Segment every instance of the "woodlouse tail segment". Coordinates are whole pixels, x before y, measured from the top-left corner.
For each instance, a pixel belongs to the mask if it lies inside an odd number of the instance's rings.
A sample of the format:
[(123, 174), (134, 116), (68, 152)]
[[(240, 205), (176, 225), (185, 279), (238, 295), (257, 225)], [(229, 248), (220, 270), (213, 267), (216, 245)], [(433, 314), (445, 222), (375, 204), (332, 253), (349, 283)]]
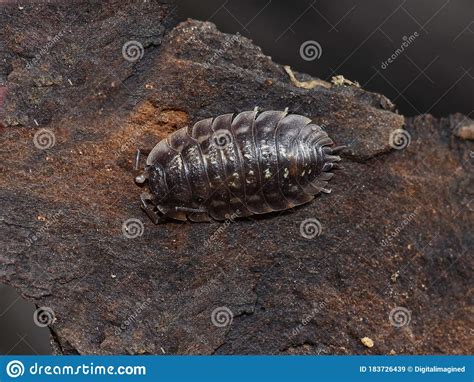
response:
[(324, 146), (322, 150), (324, 154), (324, 164), (321, 170), (321, 172), (317, 177), (312, 183), (312, 186), (316, 188), (318, 192), (327, 193), (327, 194), (331, 193), (331, 189), (327, 187), (328, 181), (335, 175), (331, 171), (335, 169), (341, 169), (342, 167), (338, 162), (342, 161), (340, 155), (333, 155), (340, 152), (347, 146), (338, 146), (336, 147)]
[(345, 145), (340, 145), (342, 146), (331, 147), (330, 150), (331, 148), (331, 153), (333, 154), (337, 154), (341, 152), (348, 147)]
[(341, 161), (341, 157), (336, 155), (326, 155), (325, 158), (328, 162), (332, 163), (336, 162), (340, 162)]
[(325, 160), (326, 162), (323, 168), (323, 171), (329, 171), (333, 169), (342, 169), (343, 167), (338, 163), (336, 163), (341, 161), (341, 157), (338, 155), (333, 155), (339, 153), (344, 150), (348, 146), (343, 145), (342, 146), (330, 147), (327, 146), (323, 148), (323, 150), (325, 154)]

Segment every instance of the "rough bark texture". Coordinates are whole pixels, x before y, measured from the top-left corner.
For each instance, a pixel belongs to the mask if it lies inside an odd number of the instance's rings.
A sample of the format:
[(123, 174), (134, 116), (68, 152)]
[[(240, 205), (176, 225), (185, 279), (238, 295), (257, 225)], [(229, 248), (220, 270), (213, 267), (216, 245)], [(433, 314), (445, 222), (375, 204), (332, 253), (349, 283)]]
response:
[[(50, 327), (56, 352), (66, 354), (153, 353), (216, 354), (272, 353), (308, 354), (473, 353), (470, 331), (473, 321), (469, 284), (472, 274), (474, 191), (473, 183), (474, 145), (468, 139), (474, 122), (460, 115), (438, 120), (426, 114), (409, 120), (395, 113), (393, 104), (383, 96), (352, 86), (318, 86), (311, 90), (295, 87), (282, 66), (274, 63), (246, 38), (220, 33), (213, 24), (190, 20), (175, 26), (170, 4), (112, 2), (92, 2), (77, 8), (46, 5), (4, 8), (1, 12), (0, 50), (6, 59), (0, 63), (0, 82), (6, 90), (0, 135), (1, 153), (0, 282), (15, 286), (25, 298), (54, 311), (55, 319)], [(289, 108), (322, 124), (336, 143), (350, 146), (343, 155), (345, 169), (338, 172), (331, 182), (332, 193), (318, 198), (313, 203), (285, 213), (224, 223), (153, 225), (139, 208), (140, 188), (134, 184), (133, 155), (137, 147), (149, 149), (168, 133), (205, 117), (251, 109), (258, 105), (263, 110)], [(129, 40), (139, 40), (145, 48), (142, 60), (133, 63), (122, 58), (122, 45)], [(37, 149), (32, 140), (39, 126), (53, 131), (56, 145), (46, 150)], [(300, 224), (307, 218), (318, 218), (323, 227), (321, 235), (309, 240), (300, 235)], [(123, 222), (133, 217), (145, 223), (142, 236), (128, 239), (122, 232)], [(412, 140), (406, 148), (394, 151), (389, 144), (391, 133), (404, 128)], [(390, 312), (398, 306), (410, 311), (410, 322), (398, 328), (391, 323)], [(212, 312), (225, 306), (234, 318), (225, 327), (212, 324)], [(25, 67), (48, 39), (62, 31), (62, 35), (31, 68)], [(373, 339), (372, 349), (362, 343), (363, 336)], [(296, 73), (299, 81), (312, 79)]]

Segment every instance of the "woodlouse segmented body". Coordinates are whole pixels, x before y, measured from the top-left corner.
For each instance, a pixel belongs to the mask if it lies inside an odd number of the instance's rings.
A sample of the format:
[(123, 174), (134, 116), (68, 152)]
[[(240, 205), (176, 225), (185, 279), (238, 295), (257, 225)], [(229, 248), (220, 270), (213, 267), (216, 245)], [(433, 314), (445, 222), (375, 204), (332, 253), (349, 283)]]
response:
[(159, 217), (164, 216), (179, 220), (205, 221), (226, 219), (283, 210), (311, 201), (319, 192), (329, 192), (325, 187), (333, 175), (331, 171), (341, 158), (333, 154), (342, 148), (330, 148), (333, 143), (324, 130), (306, 117), (281, 111), (246, 111), (236, 115), (228, 114), (199, 121), (193, 126), (180, 129), (158, 143), (148, 155), (144, 174), (136, 178), (138, 183), (148, 182), (151, 193), (142, 194), (142, 201), (148, 214), (157, 222)]

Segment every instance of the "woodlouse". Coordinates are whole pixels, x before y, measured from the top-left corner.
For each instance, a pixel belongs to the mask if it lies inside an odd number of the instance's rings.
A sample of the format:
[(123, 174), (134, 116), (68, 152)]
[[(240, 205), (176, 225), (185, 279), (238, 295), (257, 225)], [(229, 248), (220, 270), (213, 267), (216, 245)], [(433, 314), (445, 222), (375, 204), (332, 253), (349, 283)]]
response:
[(255, 110), (232, 114), (227, 114), (199, 121), (191, 127), (185, 127), (173, 133), (158, 143), (148, 155), (144, 173), (136, 178), (137, 184), (147, 181), (150, 191), (141, 195), (143, 207), (152, 220), (157, 223), (168, 217), (179, 220), (204, 221), (228, 219), (283, 210), (309, 202), (320, 192), (331, 192), (325, 187), (333, 175), (332, 170), (341, 158), (335, 154), (345, 146), (331, 148), (333, 142), (322, 128), (304, 116), (281, 111), (265, 111), (260, 113)]

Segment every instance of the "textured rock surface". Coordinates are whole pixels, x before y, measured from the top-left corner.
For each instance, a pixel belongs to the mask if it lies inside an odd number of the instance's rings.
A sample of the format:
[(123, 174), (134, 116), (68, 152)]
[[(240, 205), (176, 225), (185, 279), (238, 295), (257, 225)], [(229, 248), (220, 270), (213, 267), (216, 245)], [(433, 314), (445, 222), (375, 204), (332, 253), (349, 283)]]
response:
[[(306, 354), (473, 353), (470, 331), (472, 320), (468, 279), (472, 279), (474, 143), (459, 137), (460, 126), (472, 126), (473, 122), (460, 115), (438, 120), (428, 115), (405, 120), (385, 97), (350, 86), (317, 87), (309, 91), (293, 86), (286, 72), (245, 38), (222, 34), (211, 24), (190, 20), (175, 27), (169, 6), (118, 2), (94, 3), (73, 11), (53, 5), (2, 9), (2, 51), (8, 52), (1, 71), (8, 89), (2, 117), (0, 177), (0, 282), (15, 286), (24, 297), (56, 312), (51, 334), (57, 353), (203, 353), (207, 354), (276, 353)], [(136, 147), (149, 149), (168, 133), (205, 117), (251, 109), (257, 105), (264, 109), (290, 108), (323, 124), (336, 143), (350, 146), (344, 156), (344, 169), (330, 182), (334, 193), (322, 196), (313, 203), (289, 212), (251, 219), (209, 224), (171, 223), (155, 227), (139, 209), (139, 189), (133, 182), (132, 158)], [(121, 46), (128, 40), (140, 40), (145, 48), (143, 58), (135, 63), (122, 59)], [(38, 39), (54, 35), (67, 30), (31, 70), (25, 67), (41, 44)], [(37, 124), (54, 132), (55, 145), (44, 151), (33, 144)], [(321, 235), (310, 240), (300, 236), (300, 224), (308, 218), (318, 218), (323, 227)], [(134, 217), (144, 223), (143, 235), (132, 239), (124, 236), (121, 224)], [(410, 322), (398, 328), (389, 321), (390, 312), (398, 306), (410, 311)], [(213, 311), (224, 306), (234, 316), (227, 326), (215, 326), (211, 319)], [(397, 131), (412, 140), (405, 149), (395, 150), (390, 147), (390, 136)], [(360, 340), (366, 336), (375, 342), (369, 349)], [(311, 78), (295, 73), (300, 81)]]

